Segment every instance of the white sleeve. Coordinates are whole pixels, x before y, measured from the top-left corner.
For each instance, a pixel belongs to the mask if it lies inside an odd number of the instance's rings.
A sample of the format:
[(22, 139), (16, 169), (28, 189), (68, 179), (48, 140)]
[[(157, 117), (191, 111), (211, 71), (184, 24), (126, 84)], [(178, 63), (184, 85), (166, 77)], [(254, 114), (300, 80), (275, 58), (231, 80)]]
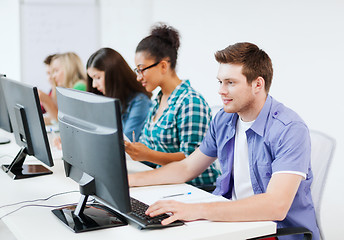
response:
[(305, 180), (307, 175), (305, 175), (307, 174), (302, 172), (296, 171), (278, 171), (276, 172), (275, 172), (271, 175), (282, 173), (286, 173), (299, 175), (303, 177), (302, 181), (303, 180)]

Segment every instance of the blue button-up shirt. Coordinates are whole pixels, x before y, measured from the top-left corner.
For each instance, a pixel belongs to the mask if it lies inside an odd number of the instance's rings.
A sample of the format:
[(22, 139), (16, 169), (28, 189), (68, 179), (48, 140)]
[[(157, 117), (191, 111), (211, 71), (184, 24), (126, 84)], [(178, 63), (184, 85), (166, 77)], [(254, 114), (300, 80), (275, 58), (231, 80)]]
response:
[[(283, 221), (277, 222), (279, 227), (298, 227), (302, 226), (310, 229), (313, 233), (313, 239), (319, 239), (319, 231), (316, 222), (316, 218), (310, 188), (313, 178), (310, 159), (311, 153), (311, 148), (309, 131), (305, 123), (295, 112), (278, 102), (268, 95), (264, 106), (251, 128), (246, 131), (248, 146), (248, 150), (250, 174), (251, 181), (254, 194), (258, 194), (266, 192), (267, 187), (273, 173), (281, 171), (294, 171), (306, 173), (307, 175), (306, 179), (301, 182), (297, 193), (286, 217)], [(234, 147), (236, 124), (239, 115), (235, 113), (227, 113), (222, 109), (217, 114), (211, 124), (206, 136), (201, 144), (200, 149), (205, 155), (212, 157), (218, 157), (222, 170), (222, 174), (217, 180), (217, 187), (213, 193), (230, 199), (232, 194), (233, 182), (232, 172), (234, 155)], [(302, 236), (289, 237), (286, 239), (302, 239)]]
[(135, 141), (138, 141), (146, 119), (150, 109), (152, 103), (149, 97), (143, 93), (138, 93), (134, 96), (130, 98), (128, 105), (126, 109), (122, 114), (122, 118), (123, 132), (132, 142), (133, 140), (133, 135), (132, 133), (134, 130), (135, 134)]

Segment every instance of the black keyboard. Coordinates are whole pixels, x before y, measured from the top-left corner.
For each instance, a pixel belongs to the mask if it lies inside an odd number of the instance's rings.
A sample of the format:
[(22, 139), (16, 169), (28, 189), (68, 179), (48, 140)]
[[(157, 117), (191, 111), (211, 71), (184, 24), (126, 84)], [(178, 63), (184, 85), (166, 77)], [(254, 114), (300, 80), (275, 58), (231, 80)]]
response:
[(161, 221), (169, 217), (169, 215), (165, 214), (160, 215), (153, 217), (151, 217), (145, 214), (145, 211), (150, 207), (146, 204), (136, 199), (132, 198), (130, 198), (132, 211), (130, 215), (136, 217), (139, 221), (138, 225), (142, 228), (159, 228), (166, 227), (179, 226), (184, 224), (183, 222), (178, 220), (174, 222), (167, 225), (161, 225)]

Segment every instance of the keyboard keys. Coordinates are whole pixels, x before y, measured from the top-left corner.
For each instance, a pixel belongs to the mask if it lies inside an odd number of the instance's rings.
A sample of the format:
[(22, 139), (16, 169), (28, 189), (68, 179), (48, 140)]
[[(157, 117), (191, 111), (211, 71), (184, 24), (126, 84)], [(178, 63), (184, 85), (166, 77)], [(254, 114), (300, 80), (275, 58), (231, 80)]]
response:
[(147, 223), (147, 224), (152, 225), (156, 224), (157, 225), (161, 225), (161, 221), (169, 217), (169, 215), (165, 214), (160, 215), (153, 217), (151, 217), (145, 214), (145, 213), (149, 206), (146, 204), (136, 199), (132, 198), (131, 199), (132, 214), (137, 217), (141, 219)]

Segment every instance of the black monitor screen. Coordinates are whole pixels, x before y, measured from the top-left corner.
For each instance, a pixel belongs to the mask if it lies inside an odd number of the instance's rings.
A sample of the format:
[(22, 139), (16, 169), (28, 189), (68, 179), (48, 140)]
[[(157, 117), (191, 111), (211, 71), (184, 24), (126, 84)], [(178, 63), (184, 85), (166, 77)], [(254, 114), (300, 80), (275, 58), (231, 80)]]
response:
[(6, 101), (9, 114), (16, 142), (21, 148), (19, 152), (11, 164), (2, 166), (2, 169), (10, 175), (14, 179), (26, 178), (30, 177), (43, 175), (53, 173), (42, 165), (25, 165), (23, 164), (27, 155), (33, 156), (48, 166), (53, 166), (53, 162), (42, 113), (38, 93), (37, 88), (26, 84), (3, 77), (0, 83), (2, 87)]
[[(72, 223), (70, 227), (76, 232), (81, 231), (93, 230), (95, 228), (109, 227), (116, 218), (107, 213), (104, 215), (109, 215), (110, 219), (105, 222), (99, 224), (98, 219), (105, 219), (102, 217), (97, 218), (94, 211), (89, 214), (90, 208), (85, 206), (88, 196), (92, 195), (101, 202), (114, 208), (122, 212), (127, 212), (131, 211), (127, 174), (121, 118), (120, 102), (116, 99), (104, 97), (90, 93), (57, 87), (58, 116), (59, 126), (66, 175), (75, 181), (80, 184), (81, 199), (79, 205), (72, 211), (66, 209), (53, 211), (61, 220), (67, 224), (65, 219), (82, 219), (83, 224), (79, 223)], [(98, 224), (91, 224), (94, 220)], [(75, 228), (82, 225), (81, 229)], [(86, 220), (91, 218), (91, 222)]]
[[(11, 125), (7, 107), (5, 100), (4, 94), (1, 84), (0, 85), (0, 128), (8, 132), (12, 132), (12, 127)], [(9, 142), (11, 141), (9, 139), (5, 137), (0, 135), (0, 144), (10, 143)], [(0, 76), (0, 78), (4, 77), (5, 76)]]

